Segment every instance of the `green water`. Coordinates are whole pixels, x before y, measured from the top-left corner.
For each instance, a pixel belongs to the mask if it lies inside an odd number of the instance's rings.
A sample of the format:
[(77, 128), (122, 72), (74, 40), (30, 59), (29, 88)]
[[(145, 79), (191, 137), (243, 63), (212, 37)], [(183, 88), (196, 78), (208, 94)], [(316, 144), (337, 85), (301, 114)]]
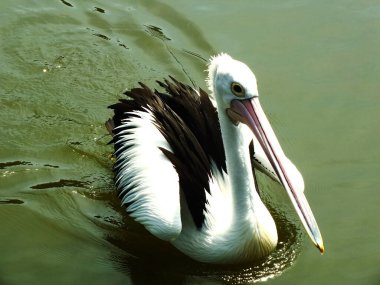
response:
[[(64, 0), (17, 1), (3, 0), (0, 4), (0, 175), (0, 284), (212, 284), (265, 282), (271, 284), (380, 284), (379, 170), (380, 158), (379, 110), (380, 40), (380, 4), (376, 1), (295, 1), (85, 1)], [(282, 203), (283, 239), (278, 250), (265, 261), (242, 266), (218, 267), (201, 265), (180, 256), (169, 246), (154, 239), (125, 215), (113, 193), (111, 148), (103, 123), (112, 114), (105, 108), (120, 97), (123, 90), (141, 81), (153, 86), (154, 81), (169, 74), (189, 83), (194, 82), (204, 88), (205, 64), (202, 59), (221, 51), (226, 52), (252, 66), (258, 78), (261, 101), (288, 156), (297, 164), (305, 179), (307, 196), (324, 236), (326, 252), (322, 257), (308, 240), (284, 196), (275, 184), (263, 181), (263, 189), (274, 187), (268, 197), (277, 197), (274, 206)]]

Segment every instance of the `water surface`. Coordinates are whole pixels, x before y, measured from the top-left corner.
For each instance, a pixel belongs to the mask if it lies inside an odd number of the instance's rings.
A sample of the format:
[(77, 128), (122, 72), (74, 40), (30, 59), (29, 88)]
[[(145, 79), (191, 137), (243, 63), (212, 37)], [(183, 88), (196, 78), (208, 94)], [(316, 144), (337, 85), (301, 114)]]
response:
[[(380, 158), (379, 112), (380, 38), (380, 5), (374, 1), (236, 1), (211, 1), (206, 3), (195, 1), (77, 1), (70, 0), (42, 1), (5, 1), (0, 3), (0, 119), (2, 123), (0, 145), (0, 284), (78, 284), (153, 284), (250, 283), (285, 284), (376, 284), (380, 283), (379, 204), (378, 177)], [(142, 81), (153, 87), (154, 81), (170, 74), (190, 84), (205, 88), (205, 59), (214, 54), (224, 51), (252, 66), (258, 78), (261, 101), (286, 152), (304, 174), (307, 195), (325, 240), (326, 252), (323, 256), (311, 245), (280, 187), (261, 176), (261, 187), (266, 201), (272, 206), (280, 233), (279, 248), (266, 259), (250, 264), (227, 267), (204, 265), (188, 260), (168, 245), (153, 238), (141, 227), (126, 216), (113, 192), (111, 147), (103, 123), (112, 114), (106, 107), (121, 97), (122, 91)]]

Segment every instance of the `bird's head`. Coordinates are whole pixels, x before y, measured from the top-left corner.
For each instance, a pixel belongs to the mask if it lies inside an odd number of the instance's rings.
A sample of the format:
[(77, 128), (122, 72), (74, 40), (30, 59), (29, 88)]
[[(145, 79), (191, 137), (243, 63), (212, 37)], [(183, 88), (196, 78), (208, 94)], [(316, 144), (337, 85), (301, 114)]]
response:
[(226, 54), (221, 54), (211, 59), (208, 69), (209, 74), (208, 83), (217, 105), (218, 112), (226, 112), (227, 116), (233, 124), (237, 125), (243, 123), (249, 127), (262, 148), (278, 179), (285, 189), (298, 215), (311, 239), (323, 254), (324, 248), (322, 238), (319, 229), (309, 205), (303, 192), (303, 180), (298, 171), (289, 161), (285, 155), (269, 122), (260, 104), (256, 78), (248, 66), (241, 62), (234, 59)]
[(230, 105), (233, 100), (241, 100), (254, 98), (259, 96), (257, 86), (256, 77), (247, 65), (234, 59), (226, 54), (220, 54), (220, 55), (213, 57), (210, 62), (208, 69), (208, 75), (209, 73), (208, 82), (209, 87), (217, 102), (218, 106), (223, 106), (227, 109), (230, 108)]

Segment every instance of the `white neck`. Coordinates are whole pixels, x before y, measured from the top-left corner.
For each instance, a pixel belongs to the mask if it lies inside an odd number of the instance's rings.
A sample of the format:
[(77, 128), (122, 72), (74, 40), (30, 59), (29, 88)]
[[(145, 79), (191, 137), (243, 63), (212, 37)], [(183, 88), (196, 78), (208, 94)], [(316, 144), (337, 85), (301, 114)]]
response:
[(249, 152), (249, 146), (252, 136), (247, 135), (246, 131), (248, 131), (247, 127), (241, 124), (236, 126), (232, 123), (225, 110), (218, 110), (222, 135), (226, 157), (226, 163), (232, 202), (232, 225), (231, 232), (239, 232), (241, 236), (241, 244), (245, 243), (244, 248), (245, 254), (258, 257), (265, 255), (274, 249), (277, 243), (277, 232), (273, 218), (261, 200), (256, 190), (254, 177), (251, 164)]
[(231, 193), (234, 205), (235, 213), (237, 219), (241, 219), (249, 215), (255, 214), (255, 204), (263, 204), (255, 188), (255, 183), (249, 155), (249, 144), (248, 137), (244, 135), (244, 127), (240, 124), (237, 126), (233, 125), (226, 113), (221, 110), (219, 116), (226, 158), (227, 172), (229, 176)]

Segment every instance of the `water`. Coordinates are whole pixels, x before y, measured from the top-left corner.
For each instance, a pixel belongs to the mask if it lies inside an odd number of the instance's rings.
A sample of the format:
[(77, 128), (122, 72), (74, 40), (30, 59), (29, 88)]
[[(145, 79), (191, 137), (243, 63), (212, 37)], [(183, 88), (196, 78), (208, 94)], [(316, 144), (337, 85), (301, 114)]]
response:
[[(266, 284), (380, 284), (380, 247), (378, 241), (380, 228), (377, 217), (379, 210), (378, 177), (380, 154), (378, 80), (380, 72), (380, 5), (375, 1), (237, 1), (215, 1), (206, 3), (195, 1), (75, 1), (71, 0), (41, 1), (5, 1), (0, 3), (0, 119), (2, 123), (0, 145), (0, 284), (78, 284), (153, 284), (251, 283), (267, 281)], [(298, 166), (305, 178), (307, 195), (324, 237), (327, 252), (322, 257), (306, 237), (285, 197), (274, 183), (262, 179), (262, 187), (267, 200), (279, 208), (276, 212), (281, 241), (278, 250), (265, 260), (247, 265), (223, 267), (202, 265), (185, 258), (168, 245), (153, 238), (125, 215), (113, 193), (111, 148), (103, 123), (112, 113), (105, 108), (119, 99), (123, 90), (141, 81), (153, 86), (154, 81), (170, 74), (190, 84), (195, 83), (204, 88), (205, 64), (202, 59), (221, 51), (227, 52), (250, 65), (257, 74), (262, 103), (287, 154)]]

